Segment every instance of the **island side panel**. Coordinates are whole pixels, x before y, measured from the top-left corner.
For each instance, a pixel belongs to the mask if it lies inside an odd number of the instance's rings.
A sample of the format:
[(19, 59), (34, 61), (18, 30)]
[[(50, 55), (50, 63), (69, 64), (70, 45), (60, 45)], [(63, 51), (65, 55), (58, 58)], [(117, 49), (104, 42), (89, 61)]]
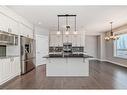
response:
[(47, 58), (46, 71), (46, 76), (89, 76), (89, 62), (88, 60), (84, 60), (84, 58)]
[(68, 68), (67, 72), (68, 70), (68, 76), (89, 76), (89, 63), (88, 62), (90, 61), (88, 61), (83, 58), (68, 58), (68, 64), (67, 62), (68, 66), (67, 68)]
[(46, 70), (46, 76), (66, 76), (67, 74), (67, 64), (66, 60), (68, 59), (64, 58), (49, 58), (47, 59)]

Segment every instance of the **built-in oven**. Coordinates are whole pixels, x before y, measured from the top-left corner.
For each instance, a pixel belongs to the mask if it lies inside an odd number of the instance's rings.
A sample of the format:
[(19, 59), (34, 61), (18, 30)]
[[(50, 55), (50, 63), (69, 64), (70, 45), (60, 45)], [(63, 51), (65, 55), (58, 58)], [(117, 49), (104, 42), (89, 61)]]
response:
[(72, 54), (72, 43), (63, 43), (63, 56), (69, 55)]

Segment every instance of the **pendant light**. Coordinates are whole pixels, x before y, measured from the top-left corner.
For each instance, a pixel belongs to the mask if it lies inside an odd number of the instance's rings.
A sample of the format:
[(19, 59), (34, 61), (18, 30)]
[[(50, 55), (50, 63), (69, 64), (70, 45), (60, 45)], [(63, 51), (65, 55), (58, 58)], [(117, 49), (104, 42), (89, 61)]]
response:
[(69, 33), (70, 27), (68, 23), (68, 16), (66, 16), (66, 29), (65, 34), (68, 35)]
[[(61, 32), (59, 28), (59, 17), (62, 17), (60, 18), (64, 17), (66, 22), (66, 27), (64, 35), (65, 33), (65, 35), (69, 35), (71, 30), (71, 26), (68, 24), (68, 20), (69, 18), (67, 17), (75, 17), (75, 21), (74, 24), (75, 22), (74, 27), (74, 32), (71, 33), (76, 34), (77, 34), (76, 25), (76, 15), (72, 15), (67, 14), (63, 15), (57, 15), (58, 17), (58, 29), (56, 34), (59, 34), (57, 35), (61, 34)], [(62, 34), (63, 34), (63, 33), (62, 32)]]

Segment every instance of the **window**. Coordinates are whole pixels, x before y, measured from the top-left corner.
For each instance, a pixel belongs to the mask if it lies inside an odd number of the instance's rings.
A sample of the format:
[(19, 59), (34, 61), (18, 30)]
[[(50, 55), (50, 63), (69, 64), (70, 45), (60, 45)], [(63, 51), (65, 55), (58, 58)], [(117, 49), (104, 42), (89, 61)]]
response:
[(118, 40), (115, 41), (115, 55), (116, 57), (127, 58), (127, 34), (124, 34), (120, 35)]

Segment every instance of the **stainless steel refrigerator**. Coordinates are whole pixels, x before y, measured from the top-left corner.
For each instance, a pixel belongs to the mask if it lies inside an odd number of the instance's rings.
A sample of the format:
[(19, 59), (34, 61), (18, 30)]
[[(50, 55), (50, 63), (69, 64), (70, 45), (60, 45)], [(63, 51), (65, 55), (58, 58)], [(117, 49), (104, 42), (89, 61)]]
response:
[(24, 74), (30, 71), (35, 68), (34, 61), (35, 57), (34, 56), (34, 40), (23, 36), (20, 36), (21, 50), (21, 74)]

